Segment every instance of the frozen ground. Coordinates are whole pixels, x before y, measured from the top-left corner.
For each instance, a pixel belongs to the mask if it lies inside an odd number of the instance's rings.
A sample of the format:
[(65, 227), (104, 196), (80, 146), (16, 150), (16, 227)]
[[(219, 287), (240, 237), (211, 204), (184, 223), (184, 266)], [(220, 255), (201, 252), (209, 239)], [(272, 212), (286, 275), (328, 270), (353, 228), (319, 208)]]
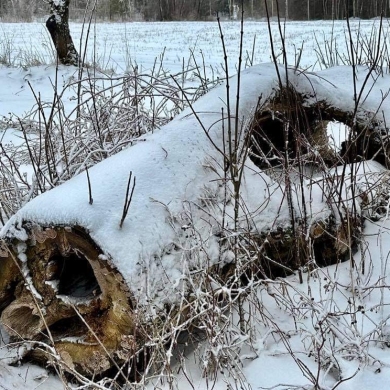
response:
[[(260, 389), (267, 388), (290, 389), (314, 389), (309, 378), (318, 376), (322, 390), (337, 388), (343, 390), (387, 389), (390, 378), (390, 360), (388, 356), (390, 333), (388, 322), (390, 315), (387, 304), (390, 299), (387, 262), (390, 251), (390, 242), (387, 238), (390, 230), (390, 221), (384, 219), (377, 222), (366, 222), (364, 259), (356, 255), (357, 264), (365, 259), (369, 272), (361, 276), (356, 286), (352, 281), (356, 276), (348, 264), (326, 268), (301, 284), (294, 276), (287, 279), (290, 300), (285, 300), (285, 291), (278, 281), (272, 288), (259, 289), (259, 299), (267, 309), (267, 316), (275, 320), (285, 338), (268, 331), (259, 324), (257, 344), (238, 359), (243, 375), (239, 378), (230, 377), (229, 372), (220, 372), (215, 381), (203, 378), (199, 360), (200, 350), (186, 354), (185, 370), (176, 373), (174, 365), (172, 371), (176, 388), (180, 390), (195, 389)], [(119, 75), (137, 66), (141, 72), (147, 72), (162, 61), (165, 71), (175, 74), (198, 63), (212, 77), (222, 76), (223, 53), (217, 23), (153, 23), (99, 24), (91, 30), (91, 40), (87, 48), (87, 60), (98, 64), (102, 71)], [(43, 101), (51, 101), (56, 78), (60, 88), (73, 77), (74, 69), (60, 67), (57, 75), (51, 60), (48, 35), (41, 24), (0, 24), (0, 32), (3, 36), (0, 46), (9, 43), (10, 63), (26, 65), (32, 57), (39, 58), (47, 64), (16, 68), (0, 67), (0, 116), (7, 118), (14, 115), (22, 116), (37, 104), (29, 85)], [(325, 67), (318, 60), (317, 54), (323, 42), (337, 42), (340, 55), (337, 60), (342, 63), (346, 30), (344, 22), (334, 23), (317, 21), (308, 23), (287, 23), (286, 36), (289, 61), (292, 66), (300, 56), (299, 66), (311, 70)], [(3, 345), (0, 354), (0, 389), (60, 389), (64, 386), (57, 378), (47, 375), (44, 369), (29, 365), (18, 367), (6, 365), (12, 360), (17, 365), (15, 350), (9, 353)], [(269, 62), (271, 56), (266, 23), (247, 22), (245, 28), (244, 60), (245, 64)], [(239, 22), (224, 22), (222, 26), (229, 56), (230, 74), (235, 73), (239, 47)], [(3, 120), (2, 142), (21, 142), (19, 129), (9, 129)], [(354, 22), (352, 30), (369, 35), (374, 21)], [(64, 100), (67, 110), (71, 111), (75, 104), (74, 95), (69, 91)], [(79, 42), (82, 26), (73, 23), (71, 27), (75, 41)], [(168, 389), (170, 384), (159, 381), (149, 384), (149, 389)], [(300, 310), (299, 323), (292, 321), (292, 310)], [(317, 323), (326, 323), (328, 328), (324, 330), (314, 328)], [(324, 345), (317, 344), (324, 331), (326, 335)], [(275, 27), (274, 34), (276, 43), (280, 41)], [(294, 360), (289, 352), (290, 347), (296, 353)], [(303, 43), (303, 55), (298, 56)], [(337, 313), (333, 319), (330, 312)], [(279, 46), (276, 52), (281, 55)]]

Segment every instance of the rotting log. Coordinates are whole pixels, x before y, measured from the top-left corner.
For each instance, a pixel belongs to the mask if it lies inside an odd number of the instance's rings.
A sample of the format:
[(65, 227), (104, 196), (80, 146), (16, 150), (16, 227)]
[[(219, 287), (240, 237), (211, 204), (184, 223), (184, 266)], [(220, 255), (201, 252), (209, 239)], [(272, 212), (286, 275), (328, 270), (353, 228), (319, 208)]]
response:
[[(74, 370), (88, 376), (102, 375), (114, 366), (131, 365), (135, 377), (138, 368), (142, 369), (142, 362), (138, 367), (133, 358), (143, 347), (143, 342), (148, 339), (144, 329), (149, 325), (139, 323), (139, 319), (134, 310), (137, 306), (128, 285), (115, 267), (92, 240), (84, 229), (79, 227), (45, 227), (31, 225), (26, 227), (29, 237), (23, 244), (27, 248), (20, 257), (20, 241), (8, 242), (8, 249), (1, 252), (1, 275), (2, 307), (1, 322), (14, 340), (37, 340), (53, 346), (70, 372)], [(294, 237), (289, 228), (267, 232), (254, 239), (264, 249), (248, 248), (251, 253), (258, 255), (258, 260), (252, 264), (251, 274), (255, 273), (259, 277), (273, 277), (289, 275), (288, 269), (296, 270), (302, 267), (302, 259), (296, 259), (292, 250)], [(327, 265), (343, 260), (349, 253), (350, 248), (341, 226), (338, 230), (332, 221), (315, 223), (311, 228), (310, 237), (319, 265)], [(28, 358), (40, 362), (51, 361), (51, 356), (40, 348), (28, 351)], [(220, 279), (228, 280), (235, 267), (232, 263), (215, 271)], [(303, 237), (300, 243), (302, 254), (309, 249)], [(356, 234), (358, 224), (350, 230)], [(185, 314), (181, 313), (182, 321), (186, 321)], [(246, 272), (243, 278), (250, 275)]]
[[(132, 376), (136, 377), (144, 362), (136, 357), (143, 348), (148, 336), (145, 332), (149, 325), (141, 322), (135, 311), (137, 305), (129, 288), (116, 268), (105, 256), (82, 227), (45, 227), (30, 225), (25, 228), (29, 235), (23, 255), (18, 257), (20, 241), (8, 242), (8, 249), (3, 251), (0, 261), (2, 271), (2, 312), (0, 321), (14, 340), (31, 340), (40, 341), (54, 347), (62, 362), (63, 368), (71, 373), (75, 371), (92, 377), (106, 373), (113, 367), (129, 365)], [(248, 247), (249, 251), (258, 256), (258, 261), (251, 263), (251, 270), (243, 270), (242, 280), (255, 274), (259, 278), (289, 275), (288, 269), (295, 271), (303, 266), (302, 259), (297, 259), (292, 249), (294, 237), (288, 228), (268, 232), (254, 239), (262, 249)], [(313, 226), (309, 235), (320, 266), (342, 261), (349, 253), (350, 247), (344, 238), (341, 227), (337, 232), (333, 221), (326, 224), (321, 222)], [(32, 348), (25, 358), (43, 363), (52, 361), (52, 357), (43, 348)], [(226, 282), (234, 271), (234, 262), (224, 267), (214, 269), (219, 279)], [(300, 245), (303, 254), (309, 248), (302, 238)], [(187, 319), (185, 313), (180, 313), (182, 323)], [(356, 232), (356, 225), (351, 231)]]
[[(319, 221), (311, 226), (308, 233), (305, 229), (296, 234), (289, 228), (280, 228), (262, 235), (261, 241), (263, 250), (258, 253), (259, 259), (258, 266), (262, 267), (261, 272), (263, 277), (271, 277), (286, 276), (290, 273), (283, 267), (287, 267), (294, 271), (306, 268), (312, 268), (318, 266), (322, 267), (335, 264), (346, 259), (354, 250), (360, 238), (361, 233), (362, 221), (358, 218), (351, 221), (349, 228), (349, 232), (346, 232), (347, 223), (336, 224), (333, 218), (329, 217), (327, 221)], [(300, 225), (298, 229), (303, 228)]]
[[(243, 170), (240, 198), (242, 215), (237, 223), (230, 218), (234, 214), (230, 181), (224, 163), (233, 156), (222, 156), (220, 150), (227, 150), (228, 128), (221, 120), (220, 104), (227, 90), (221, 85), (193, 105), (203, 124), (203, 128), (188, 110), (152, 135), (146, 135), (142, 141), (89, 169), (89, 182), (83, 173), (26, 204), (7, 224), (2, 233), (6, 246), (2, 247), (0, 261), (0, 301), (1, 321), (14, 339), (42, 341), (55, 348), (70, 371), (74, 370), (90, 376), (103, 374), (116, 365), (127, 363), (153, 337), (148, 332), (148, 321), (164, 322), (167, 313), (176, 313), (174, 307), (182, 298), (188, 271), (216, 271), (215, 277), (228, 282), (235, 269), (234, 256), (225, 255), (231, 248), (231, 237), (237, 237), (253, 259), (248, 272), (262, 277), (283, 276), (288, 271), (308, 267), (312, 264), (325, 265), (344, 260), (360, 237), (363, 206), (377, 195), (366, 193), (364, 186), (355, 193), (359, 213), (349, 215), (349, 199), (340, 199), (332, 187), (338, 182), (340, 195), (348, 184), (348, 168), (343, 179), (338, 181), (336, 168), (325, 176), (298, 181), (294, 200), (296, 221), (293, 231), (283, 182), (269, 177), (248, 159), (242, 162)], [(283, 123), (291, 124), (291, 145), (310, 149), (305, 142), (295, 143), (294, 135), (301, 135), (314, 149), (316, 140), (324, 138), (324, 129), (319, 121), (335, 119), (348, 125), (352, 106), (342, 110), (319, 96), (315, 104), (306, 101), (305, 94), (316, 82), (318, 95), (329, 96), (328, 86), (318, 85), (322, 78), (290, 72), (289, 80), (298, 86), (304, 83), (304, 91), (296, 90), (296, 106), (290, 107), (273, 92), (276, 78), (274, 64), (244, 71), (240, 81), (242, 91), (239, 110), (240, 126), (252, 122), (249, 131), (240, 133), (243, 138), (249, 133), (256, 140), (251, 146), (259, 156), (272, 165), (274, 153), (282, 161), (286, 153), (294, 164), (296, 148), (284, 152)], [(124, 197), (128, 188), (130, 170), (137, 179), (129, 213), (122, 225)], [(382, 175), (382, 167), (371, 162), (362, 171), (362, 180), (370, 182), (369, 174)], [(33, 359), (52, 361), (52, 357), (39, 347), (28, 352)], [(311, 204), (305, 215), (302, 211), (302, 193)], [(264, 104), (256, 111), (258, 101), (266, 92), (270, 94)], [(143, 317), (141, 313), (145, 305), (150, 305), (152, 315)], [(335, 92), (347, 101), (349, 92), (335, 88)], [(180, 312), (176, 323), (187, 321), (186, 312)], [(232, 79), (230, 91), (235, 94), (238, 79)], [(95, 202), (89, 203), (88, 182)], [(320, 127), (319, 136), (314, 138), (312, 131)], [(247, 139), (240, 139), (240, 144), (248, 145)], [(238, 224), (236, 232), (228, 228)], [(284, 122), (283, 117), (296, 121)], [(313, 199), (313, 191), (320, 195)]]

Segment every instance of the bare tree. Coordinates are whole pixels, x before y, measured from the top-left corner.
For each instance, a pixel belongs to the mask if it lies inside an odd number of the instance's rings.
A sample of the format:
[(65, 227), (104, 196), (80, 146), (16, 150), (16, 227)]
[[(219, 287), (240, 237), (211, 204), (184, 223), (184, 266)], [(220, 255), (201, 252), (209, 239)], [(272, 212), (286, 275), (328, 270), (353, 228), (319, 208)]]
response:
[(69, 6), (70, 0), (49, 0), (48, 2), (51, 8), (51, 15), (46, 22), (46, 26), (51, 36), (57, 52), (58, 60), (65, 65), (78, 65), (79, 56), (71, 38), (69, 27)]

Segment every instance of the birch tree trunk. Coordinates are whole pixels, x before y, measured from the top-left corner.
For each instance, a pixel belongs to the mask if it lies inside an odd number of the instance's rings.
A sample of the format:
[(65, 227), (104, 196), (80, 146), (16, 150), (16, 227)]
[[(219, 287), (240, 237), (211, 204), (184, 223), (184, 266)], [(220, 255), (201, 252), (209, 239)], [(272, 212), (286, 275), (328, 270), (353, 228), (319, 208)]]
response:
[(50, 3), (52, 15), (48, 19), (46, 22), (46, 26), (50, 34), (57, 52), (59, 62), (65, 65), (71, 65), (78, 66), (79, 57), (71, 37), (69, 27), (69, 6), (70, 0), (51, 0)]

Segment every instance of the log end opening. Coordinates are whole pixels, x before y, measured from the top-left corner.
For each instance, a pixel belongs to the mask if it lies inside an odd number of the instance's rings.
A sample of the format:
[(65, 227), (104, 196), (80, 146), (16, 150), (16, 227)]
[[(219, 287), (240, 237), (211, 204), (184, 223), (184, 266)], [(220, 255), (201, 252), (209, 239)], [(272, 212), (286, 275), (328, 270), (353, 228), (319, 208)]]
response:
[[(374, 133), (378, 136), (377, 122), (359, 123), (352, 122), (352, 113), (340, 110), (324, 101), (316, 101), (309, 104), (304, 96), (289, 88), (285, 88), (266, 104), (255, 112), (248, 130), (249, 137), (250, 157), (254, 164), (283, 186), (287, 184), (286, 175), (291, 183), (298, 183), (300, 179), (305, 183), (310, 183), (313, 178), (320, 177), (331, 168), (354, 161), (359, 161), (372, 158), (383, 164), (387, 157), (386, 146), (375, 141)], [(361, 216), (357, 215), (350, 219), (350, 231), (346, 232), (347, 222), (337, 221), (331, 210), (327, 219), (315, 222), (309, 231), (304, 222), (307, 217), (301, 208), (294, 216), (294, 231), (291, 226), (276, 227), (270, 231), (261, 232), (258, 238), (258, 247), (262, 248), (261, 253), (253, 253), (258, 259), (258, 267), (250, 272), (262, 277), (269, 278), (286, 276), (297, 270), (309, 269), (314, 263), (318, 266), (327, 266), (344, 260), (355, 251), (362, 225)], [(350, 147), (351, 139), (355, 143), (354, 147)]]
[[(18, 261), (18, 242), (8, 242), (9, 250), (12, 255), (0, 260), (11, 266), (16, 263), (12, 273), (7, 274), (0, 282), (1, 314), (1, 321), (14, 340), (37, 340), (55, 347), (60, 356), (65, 355), (70, 371), (74, 369), (86, 375), (99, 375), (117, 364), (123, 364), (122, 356), (129, 356), (128, 348), (123, 342), (123, 336), (132, 336), (135, 332), (134, 303), (128, 287), (115, 265), (106, 257), (84, 229), (77, 227), (67, 227), (47, 228), (26, 223), (25, 228), (30, 236), (25, 246), (25, 262)], [(28, 359), (41, 363), (53, 361), (52, 357), (40, 347), (28, 352)], [(10, 288), (12, 279), (15, 285), (12, 293), (6, 293)], [(90, 364), (93, 356), (96, 363)], [(138, 344), (136, 339), (134, 350)], [(19, 276), (13, 279), (14, 274)], [(138, 332), (140, 340), (142, 335)]]
[(312, 110), (305, 107), (291, 109), (277, 104), (277, 111), (271, 106), (264, 110), (256, 113), (251, 125), (251, 138), (250, 142), (251, 150), (251, 159), (259, 168), (264, 169), (283, 167), (287, 156), (290, 164), (301, 164), (305, 165), (314, 164), (320, 161), (323, 166), (330, 167), (342, 162), (342, 153), (341, 140), (338, 146), (332, 138), (329, 128), (333, 122), (337, 122), (341, 126), (348, 128), (347, 122), (331, 119), (320, 111), (315, 115)]
[(321, 163), (324, 168), (358, 161), (373, 159), (386, 167), (390, 167), (390, 148), (388, 138), (388, 128), (384, 128), (385, 124), (379, 123), (377, 119), (368, 114), (354, 119), (354, 114), (335, 107), (324, 101), (307, 102), (305, 97), (290, 88), (285, 88), (273, 99), (255, 113), (250, 128), (251, 160), (262, 169), (282, 166), (287, 156), (290, 164), (302, 163), (303, 155), (305, 159), (304, 164), (311, 163), (317, 164)]

